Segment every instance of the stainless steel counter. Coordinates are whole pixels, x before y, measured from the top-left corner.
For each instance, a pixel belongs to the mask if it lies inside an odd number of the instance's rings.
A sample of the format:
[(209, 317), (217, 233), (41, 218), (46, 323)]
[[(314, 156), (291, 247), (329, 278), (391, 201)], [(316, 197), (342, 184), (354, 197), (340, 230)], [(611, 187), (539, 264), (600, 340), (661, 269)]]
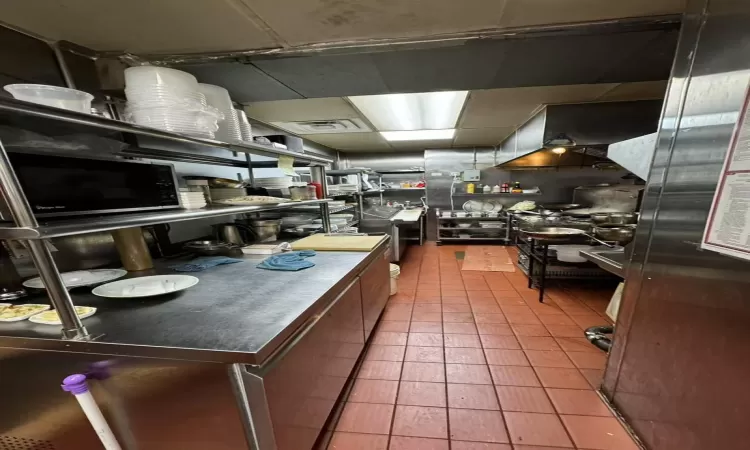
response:
[(600, 268), (620, 277), (625, 279), (625, 267), (627, 264), (627, 258), (624, 250), (602, 250), (580, 251), (580, 255), (589, 261), (597, 264)]
[[(95, 297), (87, 287), (70, 291), (75, 304), (98, 307), (97, 315), (83, 320), (95, 340), (89, 341), (64, 341), (59, 339), (59, 327), (35, 324), (28, 321), (0, 324), (0, 346), (182, 359), (198, 361), (244, 363), (258, 366), (287, 339), (349, 285), (387, 246), (389, 238), (385, 238), (372, 252), (320, 252), (310, 260), (316, 263), (315, 267), (297, 272), (288, 272), (261, 270), (255, 267), (262, 258), (246, 258), (242, 263), (220, 266), (193, 274), (201, 280), (196, 286), (180, 293), (144, 299), (111, 299)], [(28, 299), (27, 303), (46, 302), (46, 297), (36, 296)], [(159, 273), (174, 273), (167, 268)]]

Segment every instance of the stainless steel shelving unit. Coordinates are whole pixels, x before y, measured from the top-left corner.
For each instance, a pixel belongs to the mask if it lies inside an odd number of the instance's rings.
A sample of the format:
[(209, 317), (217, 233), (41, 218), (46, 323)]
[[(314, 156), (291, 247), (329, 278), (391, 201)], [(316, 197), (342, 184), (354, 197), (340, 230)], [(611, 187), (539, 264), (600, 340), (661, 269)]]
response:
[[(384, 190), (379, 188), (382, 184), (382, 176), (379, 172), (375, 172), (367, 169), (338, 169), (327, 171), (326, 176), (338, 176), (357, 175), (358, 190), (355, 192), (345, 192), (334, 194), (329, 194), (328, 197), (335, 198), (356, 197), (359, 220), (364, 220), (364, 205), (363, 198), (375, 195), (379, 195), (380, 203), (381, 207), (383, 204), (383, 194)], [(363, 179), (362, 174), (365, 174), (377, 177), (377, 183), (378, 189), (362, 191)]]
[[(497, 241), (509, 244), (511, 240), (510, 236), (512, 215), (501, 213), (496, 217), (441, 217), (441, 209), (436, 209), (437, 229), (437, 238), (436, 242), (439, 246), (444, 241), (461, 241), (465, 242), (476, 241)], [(502, 227), (490, 228), (470, 227), (464, 228), (443, 226), (447, 223), (462, 222), (467, 221), (495, 221), (503, 223)], [(453, 236), (444, 236), (445, 233), (454, 233), (463, 231), (474, 232), (478, 231), (495, 234), (497, 232), (503, 236), (471, 236), (467, 237)]]
[[(37, 221), (11, 165), (4, 147), (0, 141), (0, 188), (15, 222), (15, 226), (0, 227), (0, 239), (24, 241), (30, 250), (31, 257), (47, 290), (48, 295), (62, 322), (62, 338), (76, 340), (90, 340), (89, 333), (75, 312), (75, 308), (58, 269), (44, 240), (49, 238), (188, 220), (269, 210), (294, 208), (303, 205), (319, 205), (324, 231), (330, 232), (329, 204), (327, 199), (304, 202), (292, 202), (259, 206), (215, 206), (194, 210), (164, 210), (156, 212), (109, 215), (98, 217), (87, 217), (56, 221)], [(245, 142), (225, 142), (196, 138), (102, 117), (50, 107), (3, 97), (0, 101), (0, 117), (9, 117), (11, 121), (19, 117), (28, 118), (41, 126), (60, 127), (68, 126), (97, 134), (104, 130), (122, 133), (125, 140), (135, 140), (139, 137), (153, 139), (165, 145), (185, 144), (179, 152), (142, 148), (130, 148), (120, 153), (120, 156), (142, 157), (246, 168), (251, 178), (253, 166), (249, 154), (272, 157), (288, 156), (294, 158), (296, 163), (309, 165), (312, 179), (322, 183), (324, 196), (327, 197), (326, 166), (333, 161), (316, 155), (306, 154)], [(197, 151), (195, 147), (246, 153), (245, 163), (234, 159), (209, 156)]]

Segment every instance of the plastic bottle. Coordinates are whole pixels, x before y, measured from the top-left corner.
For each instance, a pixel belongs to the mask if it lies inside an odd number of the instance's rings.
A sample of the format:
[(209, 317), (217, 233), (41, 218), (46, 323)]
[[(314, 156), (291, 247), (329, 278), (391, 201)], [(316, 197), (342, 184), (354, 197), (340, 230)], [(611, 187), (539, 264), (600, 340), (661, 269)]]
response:
[(484, 194), (488, 194), (491, 193), (492, 189), (489, 184), (483, 187), (483, 192)]
[(466, 187), (466, 193), (471, 194), (473, 194), (475, 191), (475, 185), (472, 183), (468, 183)]
[(496, 184), (492, 189), (492, 193), (499, 193), (501, 192), (501, 188), (500, 186)]

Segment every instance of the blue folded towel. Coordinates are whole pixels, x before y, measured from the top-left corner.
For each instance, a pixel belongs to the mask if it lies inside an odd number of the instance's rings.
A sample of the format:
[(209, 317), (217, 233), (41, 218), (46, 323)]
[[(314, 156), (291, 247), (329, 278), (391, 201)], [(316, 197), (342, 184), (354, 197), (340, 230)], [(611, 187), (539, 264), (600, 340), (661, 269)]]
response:
[(316, 264), (313, 263), (304, 259), (316, 255), (316, 252), (312, 250), (303, 250), (301, 251), (289, 252), (276, 255), (270, 257), (261, 262), (257, 267), (258, 268), (270, 270), (291, 271), (297, 271), (312, 267)]
[(170, 266), (169, 267), (174, 270), (180, 272), (199, 272), (218, 265), (231, 264), (242, 262), (244, 260), (220, 256), (208, 256), (197, 258), (189, 262)]

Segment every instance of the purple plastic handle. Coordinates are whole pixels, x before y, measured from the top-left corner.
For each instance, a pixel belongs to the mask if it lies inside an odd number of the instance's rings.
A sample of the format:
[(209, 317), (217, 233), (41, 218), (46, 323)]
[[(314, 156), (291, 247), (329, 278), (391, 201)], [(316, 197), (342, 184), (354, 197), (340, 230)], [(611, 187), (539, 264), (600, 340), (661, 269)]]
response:
[(75, 395), (85, 393), (89, 391), (88, 386), (86, 382), (87, 378), (84, 374), (74, 374), (65, 378), (61, 386), (64, 391), (70, 392)]

